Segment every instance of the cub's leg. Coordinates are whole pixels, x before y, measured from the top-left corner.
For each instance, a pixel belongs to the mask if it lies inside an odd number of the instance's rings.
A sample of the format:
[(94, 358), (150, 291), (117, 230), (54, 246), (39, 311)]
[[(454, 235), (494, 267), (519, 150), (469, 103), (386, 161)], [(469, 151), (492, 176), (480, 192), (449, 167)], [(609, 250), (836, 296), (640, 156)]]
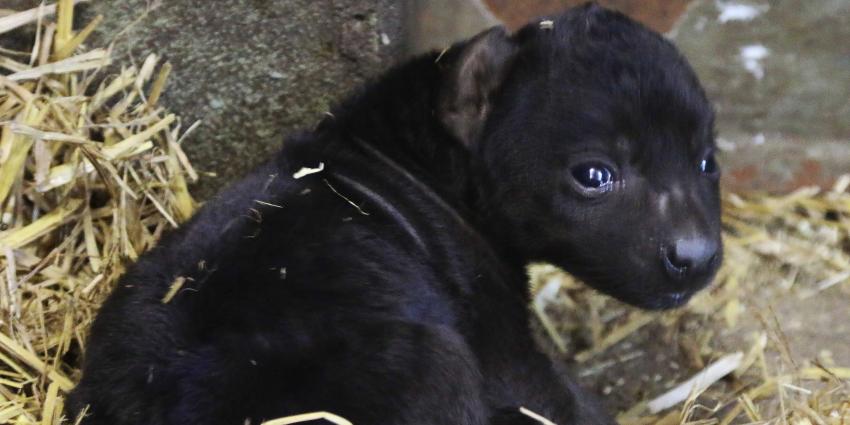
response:
[[(256, 425), (265, 420), (307, 412), (326, 411), (344, 417), (358, 425), (381, 424), (440, 425), (444, 424), (485, 425), (489, 416), (481, 399), (481, 378), (475, 359), (461, 337), (447, 328), (404, 322), (342, 323), (336, 322), (308, 325), (296, 331), (289, 329), (221, 329), (202, 344), (187, 346), (165, 364), (160, 362), (142, 386), (134, 376), (121, 377), (121, 372), (108, 365), (114, 362), (127, 363), (115, 358), (100, 359), (114, 375), (107, 381), (85, 380), (73, 399), (77, 407), (91, 402), (95, 414), (83, 424), (201, 424)], [(175, 351), (173, 347), (161, 347), (160, 352)], [(136, 376), (139, 371), (127, 370)]]
[(347, 326), (339, 343), (331, 341), (323, 355), (315, 360), (315, 374), (303, 373), (294, 389), (302, 411), (325, 410), (336, 413), (359, 425), (379, 424), (432, 425), (454, 424), (463, 425), (485, 425), (490, 415), (482, 399), (482, 379), (476, 359), (461, 336), (449, 328), (404, 322), (384, 322), (386, 323)]

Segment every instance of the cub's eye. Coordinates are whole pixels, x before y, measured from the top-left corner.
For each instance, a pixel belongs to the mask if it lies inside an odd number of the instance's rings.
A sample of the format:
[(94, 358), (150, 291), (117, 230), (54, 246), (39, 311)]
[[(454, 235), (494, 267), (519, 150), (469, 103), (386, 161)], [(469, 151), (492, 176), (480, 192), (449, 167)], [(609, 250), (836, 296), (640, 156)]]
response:
[(719, 170), (719, 168), (713, 153), (708, 153), (702, 160), (699, 165), (699, 169), (701, 173), (709, 175), (715, 175)]
[(595, 192), (607, 192), (612, 188), (614, 181), (614, 173), (609, 167), (604, 164), (593, 162), (576, 165), (572, 168), (571, 173), (573, 177), (583, 188), (591, 190)]

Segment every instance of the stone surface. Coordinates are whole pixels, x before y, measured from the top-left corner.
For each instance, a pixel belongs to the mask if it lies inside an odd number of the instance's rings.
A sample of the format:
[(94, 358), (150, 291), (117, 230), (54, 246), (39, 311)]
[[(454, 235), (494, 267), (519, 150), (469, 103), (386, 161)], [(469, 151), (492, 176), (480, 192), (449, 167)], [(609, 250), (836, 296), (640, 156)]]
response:
[[(810, 139), (850, 139), (850, 5), (846, 0), (822, 0), (802, 2), (787, 0), (756, 1), (728, 3), (700, 0), (690, 11), (672, 37), (690, 60), (717, 104), (722, 132), (728, 135), (770, 133)], [(737, 15), (728, 11), (733, 7), (739, 7)]]
[(407, 51), (415, 53), (424, 52), (432, 50), (442, 50), (459, 40), (475, 35), (482, 30), (500, 23), (498, 19), (486, 9), (482, 3), (475, 1), (441, 0), (434, 0), (422, 1), (408, 0), (409, 7), (406, 24), (408, 35)]
[[(804, 2), (788, 0), (599, 0), (601, 4), (617, 9), (668, 35), (679, 47), (695, 68), (718, 110), (718, 130), (724, 169), (724, 187), (732, 191), (756, 189), (780, 192), (811, 184), (830, 185), (838, 175), (850, 172), (850, 22), (850, 2), (843, 0), (816, 0)], [(485, 26), (490, 14), (514, 29), (535, 16), (553, 13), (586, 0), (467, 0), (455, 2), (455, 6), (435, 5), (436, 12), (422, 12), (429, 19), (450, 16), (440, 24), (443, 38), (460, 38)], [(412, 38), (433, 39), (430, 33), (412, 32)], [(481, 12), (480, 4), (485, 4), (489, 10)]]
[(219, 1), (173, 0), (159, 2), (159, 6), (141, 17), (148, 0), (103, 0), (90, 4), (85, 12), (88, 17), (103, 13), (105, 18), (92, 43), (115, 40), (117, 56), (140, 63), (150, 51), (159, 54), (174, 66), (162, 102), (184, 119), (184, 128), (196, 120), (204, 122), (185, 142), (186, 150), (199, 170), (215, 173), (216, 177), (205, 176), (194, 192), (203, 198), (208, 197), (278, 149), (287, 134), (313, 125), (331, 105), (367, 79), (391, 64), (402, 49), (403, 14), (400, 6), (389, 0), (241, 0)]
[(670, 35), (692, 63), (717, 107), (719, 132), (728, 154), (724, 155), (727, 187), (734, 189), (758, 188), (773, 191), (786, 191), (805, 184), (829, 184), (837, 175), (850, 172), (850, 46), (850, 2), (843, 0), (820, 0), (804, 2), (786, 0), (730, 1), (698, 0)]

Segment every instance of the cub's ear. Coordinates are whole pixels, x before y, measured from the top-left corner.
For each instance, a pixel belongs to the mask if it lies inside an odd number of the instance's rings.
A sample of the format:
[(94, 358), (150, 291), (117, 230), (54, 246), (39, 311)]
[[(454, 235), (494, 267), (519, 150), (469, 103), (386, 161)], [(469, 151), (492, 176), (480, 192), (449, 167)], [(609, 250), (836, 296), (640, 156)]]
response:
[(442, 89), (438, 113), (441, 120), (448, 130), (466, 146), (471, 148), (477, 141), (491, 108), (491, 99), (504, 80), (519, 49), (517, 44), (509, 35), (503, 27), (495, 27), (478, 35), (462, 46), (459, 55), (449, 69), (446, 81)]

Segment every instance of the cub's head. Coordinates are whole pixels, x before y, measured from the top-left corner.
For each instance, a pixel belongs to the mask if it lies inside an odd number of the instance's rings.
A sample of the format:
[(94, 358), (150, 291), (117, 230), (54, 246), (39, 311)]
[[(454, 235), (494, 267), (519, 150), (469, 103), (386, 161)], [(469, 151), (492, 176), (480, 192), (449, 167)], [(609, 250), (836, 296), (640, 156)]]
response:
[(452, 57), (439, 110), (441, 121), (471, 153), (480, 190), (480, 211), (491, 228), (515, 253), (530, 261), (541, 260), (556, 264), (603, 292), (634, 305), (655, 310), (683, 305), (694, 293), (710, 283), (721, 261), (719, 169), (714, 157), (713, 111), (693, 71), (670, 42), (621, 14), (590, 4), (555, 18), (539, 20), (511, 35), (496, 27), (463, 44)]

